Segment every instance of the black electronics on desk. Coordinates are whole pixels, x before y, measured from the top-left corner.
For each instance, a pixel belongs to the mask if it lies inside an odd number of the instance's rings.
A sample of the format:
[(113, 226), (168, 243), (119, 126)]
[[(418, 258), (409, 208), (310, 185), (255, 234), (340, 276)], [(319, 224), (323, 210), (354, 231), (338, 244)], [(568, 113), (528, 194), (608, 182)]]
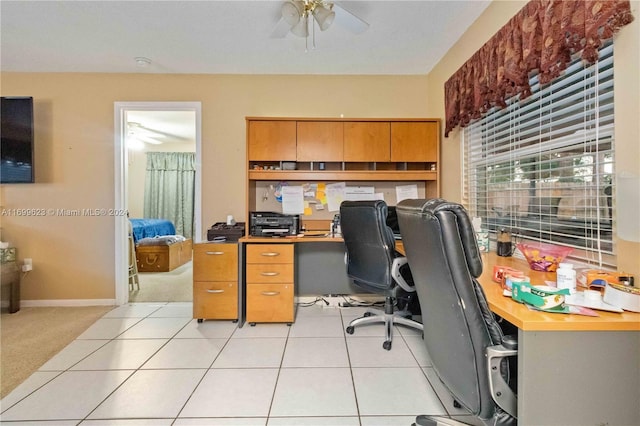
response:
[(239, 222), (232, 225), (229, 225), (223, 222), (218, 222), (211, 226), (211, 227), (207, 232), (207, 241), (225, 241), (234, 242), (238, 240), (245, 235), (245, 222)]
[(260, 237), (292, 236), (299, 235), (301, 228), (300, 215), (290, 215), (274, 212), (250, 212), (250, 235)]

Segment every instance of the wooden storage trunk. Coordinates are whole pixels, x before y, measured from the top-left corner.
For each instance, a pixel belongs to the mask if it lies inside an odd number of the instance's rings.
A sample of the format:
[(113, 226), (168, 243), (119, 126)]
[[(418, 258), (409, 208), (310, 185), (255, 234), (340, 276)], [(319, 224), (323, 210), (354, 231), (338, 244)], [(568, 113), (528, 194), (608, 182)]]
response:
[(169, 245), (159, 245), (155, 246), (145, 245), (136, 247), (136, 256), (138, 272), (169, 272), (191, 260), (192, 256), (192, 239), (187, 240)]

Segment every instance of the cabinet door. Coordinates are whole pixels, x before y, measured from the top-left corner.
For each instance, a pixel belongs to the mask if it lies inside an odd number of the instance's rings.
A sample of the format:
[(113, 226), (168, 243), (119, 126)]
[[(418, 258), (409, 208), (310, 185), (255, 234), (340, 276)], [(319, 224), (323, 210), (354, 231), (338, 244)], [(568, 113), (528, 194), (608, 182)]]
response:
[(294, 297), (293, 284), (254, 284), (247, 285), (246, 304), (247, 302), (246, 322), (283, 322), (292, 323), (294, 320)]
[(390, 122), (344, 122), (344, 161), (351, 162), (390, 162)]
[(249, 121), (249, 130), (248, 157), (250, 161), (296, 161), (296, 121)]
[(435, 122), (393, 122), (391, 125), (391, 162), (437, 162), (438, 158), (438, 124)]
[(343, 161), (343, 122), (331, 122), (299, 121), (297, 124), (297, 161), (301, 162), (322, 161)]
[(210, 281), (208, 282), (194, 282), (193, 291), (193, 314), (194, 318), (203, 319), (238, 319), (238, 287), (237, 282), (226, 282)]

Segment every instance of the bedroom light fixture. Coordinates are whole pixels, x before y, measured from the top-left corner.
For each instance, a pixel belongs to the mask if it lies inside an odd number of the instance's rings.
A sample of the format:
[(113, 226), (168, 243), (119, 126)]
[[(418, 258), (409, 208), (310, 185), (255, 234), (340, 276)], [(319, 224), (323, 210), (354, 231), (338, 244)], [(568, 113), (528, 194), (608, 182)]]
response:
[[(282, 17), (289, 26), (292, 33), (300, 37), (304, 37), (308, 39), (310, 22), (309, 17), (312, 16), (311, 25), (313, 26), (314, 19), (322, 32), (330, 27), (335, 18), (335, 13), (333, 9), (334, 4), (323, 0), (290, 0), (283, 3), (281, 11)], [(314, 30), (313, 43), (315, 49), (315, 32)]]

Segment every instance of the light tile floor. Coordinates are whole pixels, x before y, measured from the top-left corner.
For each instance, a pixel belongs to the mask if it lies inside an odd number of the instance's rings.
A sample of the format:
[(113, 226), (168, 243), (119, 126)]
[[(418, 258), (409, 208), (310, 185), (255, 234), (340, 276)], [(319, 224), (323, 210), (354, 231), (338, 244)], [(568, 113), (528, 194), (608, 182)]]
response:
[(353, 336), (344, 332), (347, 323), (362, 314), (363, 308), (298, 307), (294, 324), (263, 324), (238, 326), (230, 321), (207, 321), (200, 323), (192, 319), (192, 303), (139, 303), (119, 306), (105, 315), (0, 402), (2, 424), (59, 426), (74, 425), (128, 426), (157, 425), (302, 426), (357, 426), (411, 425), (418, 414), (455, 415), (459, 420), (462, 413), (437, 397), (434, 386), (439, 386), (419, 331), (396, 325), (391, 351), (382, 350), (384, 328), (379, 324), (357, 327)]

